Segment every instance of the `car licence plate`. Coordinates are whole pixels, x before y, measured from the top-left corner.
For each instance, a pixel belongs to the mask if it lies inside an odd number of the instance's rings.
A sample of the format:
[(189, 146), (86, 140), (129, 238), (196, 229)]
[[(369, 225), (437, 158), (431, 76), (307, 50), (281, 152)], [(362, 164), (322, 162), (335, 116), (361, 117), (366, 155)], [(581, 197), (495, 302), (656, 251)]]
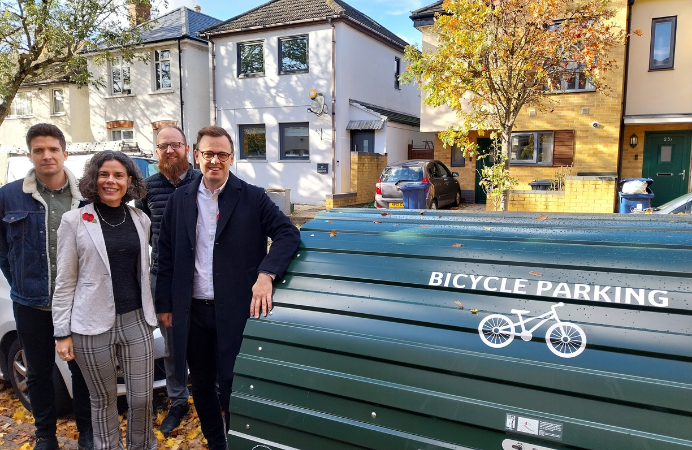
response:
[(391, 202), (390, 204), (389, 202), (389, 207), (392, 208), (403, 208), (403, 202)]

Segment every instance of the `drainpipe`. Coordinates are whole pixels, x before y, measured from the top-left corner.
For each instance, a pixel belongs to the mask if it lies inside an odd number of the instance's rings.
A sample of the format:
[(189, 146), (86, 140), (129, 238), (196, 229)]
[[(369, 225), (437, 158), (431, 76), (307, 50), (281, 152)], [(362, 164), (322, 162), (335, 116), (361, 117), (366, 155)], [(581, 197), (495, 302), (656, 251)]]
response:
[[(628, 6), (626, 28), (627, 40), (626, 40), (624, 64), (625, 72), (623, 82), (623, 99), (621, 105), (621, 118), (618, 149), (619, 158), (618, 156), (617, 172), (618, 182), (622, 177), (622, 166), (624, 155), (624, 147), (623, 142), (625, 135), (625, 127), (624, 118), (626, 111), (626, 107), (628, 87), (629, 59), (630, 42), (631, 22), (632, 8), (635, 0), (628, 0)], [(618, 199), (617, 195), (615, 201), (617, 207)]]
[(212, 40), (210, 35), (205, 35), (208, 40), (209, 51), (211, 56), (211, 62), (210, 60), (211, 68), (211, 87), (213, 114), (213, 124), (217, 126), (217, 104), (215, 84), (215, 44)]
[(335, 112), (336, 99), (335, 98), (335, 75), (336, 71), (335, 56), (335, 46), (336, 42), (335, 37), (335, 27), (330, 16), (328, 20), (332, 30), (332, 44), (331, 67), (332, 72), (331, 89), (331, 112), (332, 134), (332, 160), (331, 164), (332, 168), (332, 194), (335, 194), (336, 182), (336, 135)]
[(177, 39), (178, 55), (179, 63), (178, 67), (179, 75), (179, 83), (180, 105), (180, 128), (185, 132), (184, 121), (184, 108), (183, 93), (182, 70), (182, 63), (181, 52), (182, 54), (181, 45), (181, 39), (179, 38)]

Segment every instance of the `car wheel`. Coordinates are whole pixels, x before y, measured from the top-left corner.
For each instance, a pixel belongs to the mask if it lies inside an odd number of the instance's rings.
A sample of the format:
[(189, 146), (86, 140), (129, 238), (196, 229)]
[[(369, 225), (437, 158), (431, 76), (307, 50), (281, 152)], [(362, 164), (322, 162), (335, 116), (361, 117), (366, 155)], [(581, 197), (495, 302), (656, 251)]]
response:
[[(27, 365), (22, 346), (17, 337), (10, 347), (8, 353), (8, 360), (9, 376), (11, 385), (21, 403), (27, 410), (31, 411), (27, 382)], [(65, 415), (71, 411), (71, 398), (57, 366), (53, 363), (53, 381), (55, 389), (55, 399), (56, 411), (58, 415)]]
[(27, 366), (22, 347), (18, 338), (16, 338), (9, 348), (8, 355), (8, 364), (10, 383), (16, 395), (22, 404), (27, 410), (31, 411), (27, 382)]
[(456, 194), (455, 201), (455, 206), (459, 206), (462, 204), (462, 200), (460, 190), (458, 190)]

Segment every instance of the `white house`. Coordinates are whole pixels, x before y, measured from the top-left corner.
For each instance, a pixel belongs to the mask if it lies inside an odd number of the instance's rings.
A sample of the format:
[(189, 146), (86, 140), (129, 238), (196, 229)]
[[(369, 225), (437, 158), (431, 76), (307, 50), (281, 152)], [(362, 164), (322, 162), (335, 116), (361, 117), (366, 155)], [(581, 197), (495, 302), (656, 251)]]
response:
[(367, 16), (340, 0), (274, 0), (200, 32), (211, 41), (213, 121), (229, 131), (236, 143), (236, 163), (233, 169), (240, 178), (262, 187), (291, 189), (291, 201), (298, 203), (323, 203), (327, 194), (356, 191), (351, 184), (351, 151), (386, 154), (389, 161), (407, 160), (409, 143), (419, 146), (434, 136), (419, 134), (420, 96), (415, 85), (400, 85), (397, 76), (404, 70), (403, 51), (407, 43)]
[(59, 127), (63, 132), (68, 142), (91, 141), (88, 93), (88, 88), (70, 82), (70, 74), (58, 71), (54, 68), (49, 68), (40, 74), (27, 78), (18, 91), (11, 105), (11, 111), (0, 127), (0, 145), (25, 145), (25, 139), (26, 133), (31, 126), (38, 123), (50, 123)]
[[(210, 100), (208, 42), (198, 36), (198, 31), (218, 23), (217, 19), (185, 7), (181, 7), (157, 18), (151, 30), (142, 33), (142, 51), (148, 53), (149, 62), (135, 61), (129, 64), (122, 59), (118, 62), (97, 66), (89, 56), (89, 71), (102, 81), (102, 86), (89, 86), (89, 101), (92, 141), (104, 141), (125, 139), (137, 141), (140, 148), (148, 151), (153, 150), (158, 129), (165, 124), (174, 124), (181, 127), (192, 142), (198, 129), (210, 125)], [(140, 10), (138, 14), (149, 12)]]

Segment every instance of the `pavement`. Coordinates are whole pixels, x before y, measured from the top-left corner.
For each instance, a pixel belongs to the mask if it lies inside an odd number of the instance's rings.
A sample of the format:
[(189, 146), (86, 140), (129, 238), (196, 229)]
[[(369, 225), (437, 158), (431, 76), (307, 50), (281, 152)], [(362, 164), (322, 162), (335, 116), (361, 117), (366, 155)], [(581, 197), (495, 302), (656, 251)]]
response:
[[(326, 206), (320, 205), (294, 204), (293, 207), (294, 211), (289, 217), (294, 224), (299, 228), (304, 224), (312, 220), (318, 214), (327, 211)], [(463, 204), (456, 209), (446, 210), (447, 211), (456, 211), (464, 213), (482, 212), (486, 211), (486, 204)], [(367, 204), (355, 205), (349, 206), (349, 208), (368, 208)]]

